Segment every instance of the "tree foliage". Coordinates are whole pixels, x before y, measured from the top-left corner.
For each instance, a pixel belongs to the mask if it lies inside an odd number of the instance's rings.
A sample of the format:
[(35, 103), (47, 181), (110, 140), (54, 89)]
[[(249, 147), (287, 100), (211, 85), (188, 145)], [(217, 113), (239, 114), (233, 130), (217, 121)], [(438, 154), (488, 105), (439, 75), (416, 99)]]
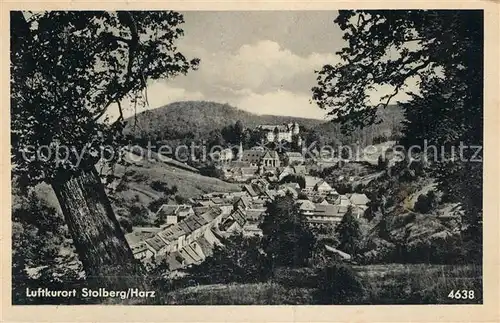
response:
[[(432, 161), (429, 167), (430, 174), (438, 179), (438, 188), (454, 201), (462, 203), (466, 212), (465, 222), (475, 237), (480, 238), (482, 211), (482, 170), (481, 153), (477, 156), (479, 161), (471, 161), (475, 150), (467, 149), (462, 159), (450, 150), (461, 145), (482, 147), (483, 99), (483, 12), (479, 10), (349, 10), (340, 12), (335, 21), (344, 33), (343, 38), (347, 43), (338, 53), (342, 61), (335, 66), (325, 65), (317, 74), (318, 83), (313, 89), (313, 99), (321, 108), (330, 109), (329, 114), (343, 125), (345, 130), (377, 123), (376, 108), (385, 107), (401, 92), (406, 91), (410, 98), (406, 103), (400, 103), (404, 109), (406, 118), (401, 143), (407, 147), (414, 145), (423, 146), (426, 139), (430, 144), (446, 150), (445, 156)], [(390, 90), (379, 101), (373, 98), (379, 89)], [(417, 84), (417, 90), (411, 91), (405, 86), (412, 81)]]
[[(61, 215), (53, 208), (31, 191), (26, 195), (22, 197), (16, 189), (12, 217), (12, 295), (14, 304), (31, 304), (35, 300), (26, 296), (26, 288), (35, 289), (39, 287), (54, 289), (66, 289), (75, 287), (77, 283), (84, 283), (83, 271), (69, 242), (69, 234)], [(61, 300), (45, 299), (44, 303), (57, 302)], [(68, 252), (61, 253), (62, 248)]]
[[(198, 59), (188, 60), (176, 49), (175, 42), (184, 33), (180, 26), (183, 22), (182, 14), (169, 11), (120, 11), (116, 12), (96, 11), (66, 11), (22, 12), (11, 12), (11, 151), (14, 170), (27, 184), (53, 180), (61, 171), (71, 173), (78, 172), (79, 168), (95, 164), (102, 145), (118, 145), (122, 139), (120, 135), (124, 125), (121, 103), (126, 99), (137, 105), (147, 101), (147, 81), (166, 78), (185, 73), (198, 65)], [(120, 117), (114, 122), (105, 122), (105, 114), (111, 108), (117, 109)], [(45, 158), (39, 158), (35, 151), (43, 146), (49, 148), (44, 148)], [(83, 162), (79, 164), (75, 153), (86, 153)], [(70, 150), (69, 158), (65, 158), (65, 150), (58, 148), (63, 146)]]
[(216, 246), (213, 252), (213, 255), (209, 257), (201, 264), (188, 268), (187, 271), (190, 276), (189, 278), (201, 284), (212, 284), (236, 282), (241, 283), (249, 283), (263, 281), (268, 274), (266, 259), (264, 254), (260, 246), (260, 238), (256, 237), (245, 237), (241, 235), (235, 235), (228, 238), (223, 241), (223, 246)]
[(315, 301), (319, 304), (359, 304), (365, 293), (365, 288), (360, 277), (357, 274), (351, 267), (344, 265), (336, 264), (334, 265), (325, 267), (319, 270), (318, 275), (317, 291), (315, 294)]
[(299, 184), (300, 188), (303, 189), (305, 188), (306, 184), (305, 177), (301, 175), (294, 174), (290, 174), (285, 176), (284, 176), (280, 182), (281, 183), (295, 183)]
[(359, 243), (361, 238), (361, 234), (358, 221), (354, 218), (353, 213), (352, 207), (350, 205), (347, 212), (344, 215), (341, 221), (337, 226), (335, 230), (338, 236), (339, 243), (338, 248), (352, 255), (356, 254), (359, 248)]
[(291, 194), (283, 197), (278, 197), (267, 205), (267, 214), (260, 226), (263, 232), (263, 248), (270, 260), (272, 266), (280, 266), (299, 267), (307, 265), (308, 261), (311, 256), (316, 240), (310, 228), (301, 214)]

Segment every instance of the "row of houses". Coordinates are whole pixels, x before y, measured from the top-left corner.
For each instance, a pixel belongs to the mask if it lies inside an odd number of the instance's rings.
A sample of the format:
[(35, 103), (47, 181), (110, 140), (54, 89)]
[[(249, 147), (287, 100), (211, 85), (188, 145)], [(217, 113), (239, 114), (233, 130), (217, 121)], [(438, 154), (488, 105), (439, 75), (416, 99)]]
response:
[[(269, 200), (269, 196), (276, 196), (271, 193), (264, 198), (252, 198), (244, 188), (242, 192), (219, 193), (215, 192), (203, 195), (199, 198), (189, 201), (193, 204), (170, 205), (165, 203), (157, 210), (156, 217), (164, 219), (164, 223), (159, 227), (135, 228), (133, 232), (126, 235), (134, 256), (146, 264), (164, 262), (173, 270), (202, 262), (206, 257), (210, 256), (214, 247), (221, 244), (223, 238), (240, 231), (244, 235), (263, 235), (257, 225), (263, 217), (266, 210), (265, 203)], [(256, 184), (253, 188), (258, 189), (260, 185)]]
[[(361, 217), (367, 208), (368, 198), (363, 194), (349, 194), (341, 195), (324, 180), (318, 177), (303, 175), (304, 181), (301, 186), (297, 183), (284, 183), (271, 185), (270, 181), (263, 177), (253, 178), (249, 183), (242, 185), (242, 190), (238, 192), (214, 192), (205, 194), (184, 204), (171, 205), (165, 204), (158, 209), (156, 216), (164, 221), (161, 227), (135, 228), (133, 232), (126, 235), (135, 257), (146, 263), (152, 263), (165, 262), (173, 270), (202, 262), (206, 257), (210, 256), (215, 246), (222, 244), (223, 238), (239, 232), (245, 235), (263, 235), (258, 226), (266, 213), (266, 203), (280, 196), (290, 194), (295, 198), (301, 213), (311, 225), (334, 224), (339, 222), (350, 207), (356, 217)], [(282, 174), (304, 174), (306, 169), (301, 166), (291, 166), (281, 169)]]

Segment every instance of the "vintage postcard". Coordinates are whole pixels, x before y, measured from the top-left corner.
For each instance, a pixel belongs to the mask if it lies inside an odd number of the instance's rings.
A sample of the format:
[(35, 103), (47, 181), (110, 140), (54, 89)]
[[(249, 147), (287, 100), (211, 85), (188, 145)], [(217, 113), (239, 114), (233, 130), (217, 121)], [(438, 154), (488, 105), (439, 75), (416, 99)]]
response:
[(3, 90), (4, 151), (3, 286), (5, 320), (96, 321), (450, 321), (499, 321), (498, 303), (498, 6), (492, 2), (467, 2), (430, 7), (414, 2), (403, 8), (359, 3), (263, 4), (162, 4), (127, 3), (98, 7), (75, 2), (63, 5), (2, 4), (4, 31)]

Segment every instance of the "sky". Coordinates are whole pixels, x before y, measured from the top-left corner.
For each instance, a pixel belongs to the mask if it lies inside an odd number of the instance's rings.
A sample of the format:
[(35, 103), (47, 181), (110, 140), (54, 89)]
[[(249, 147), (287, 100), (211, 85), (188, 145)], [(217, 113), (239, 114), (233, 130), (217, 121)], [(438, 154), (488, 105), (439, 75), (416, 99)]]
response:
[[(320, 70), (324, 64), (335, 65), (340, 59), (335, 53), (347, 44), (342, 38), (343, 31), (334, 23), (338, 11), (212, 11), (183, 11), (185, 22), (182, 26), (185, 35), (177, 41), (178, 48), (188, 59), (197, 58), (201, 60), (199, 69), (172, 79), (157, 81), (147, 86), (149, 109), (157, 108), (176, 101), (203, 100), (229, 104), (239, 109), (257, 114), (267, 114), (325, 119), (327, 111), (320, 109), (315, 103), (311, 102), (312, 94), (311, 88), (316, 84), (316, 70)], [(378, 88), (375, 95), (379, 97), (392, 92), (392, 88)], [(133, 109), (124, 110), (125, 117), (133, 115)], [(399, 95), (394, 99), (404, 99), (404, 95)], [(380, 102), (377, 98), (371, 102)], [(117, 110), (109, 115), (117, 114)]]
[(188, 11), (183, 13), (185, 21), (183, 25), (184, 35), (177, 43), (180, 51), (189, 59), (196, 57), (201, 60), (199, 69), (173, 79), (158, 81), (148, 86), (148, 99), (150, 108), (155, 108), (174, 102), (184, 100), (204, 100), (230, 104), (240, 109), (258, 114), (287, 115), (323, 119), (326, 112), (310, 102), (312, 94), (311, 89), (315, 84), (315, 71), (327, 63), (332, 64), (338, 60), (334, 53), (343, 46), (342, 31), (332, 22), (337, 15), (337, 11), (300, 11), (200, 12)]

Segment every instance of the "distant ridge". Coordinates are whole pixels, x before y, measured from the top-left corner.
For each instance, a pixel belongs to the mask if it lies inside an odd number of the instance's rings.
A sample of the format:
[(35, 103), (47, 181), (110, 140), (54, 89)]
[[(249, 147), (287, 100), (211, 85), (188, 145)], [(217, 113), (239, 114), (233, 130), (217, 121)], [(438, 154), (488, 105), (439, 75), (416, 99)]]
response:
[(239, 119), (245, 127), (253, 128), (260, 124), (281, 124), (291, 122), (296, 122), (308, 128), (314, 128), (325, 121), (320, 120), (296, 117), (265, 115), (257, 115), (236, 108), (230, 105), (207, 101), (180, 101), (152, 110), (145, 111), (137, 115), (137, 126), (134, 130), (133, 127), (135, 121), (133, 117), (127, 119), (128, 124), (124, 132), (129, 133), (134, 132), (136, 136), (157, 138), (182, 139), (188, 137), (198, 138), (203, 136), (215, 129), (220, 129), (227, 125), (236, 123)]
[(363, 138), (374, 138), (382, 135), (397, 134), (401, 131), (404, 118), (403, 110), (398, 105), (390, 105), (384, 109), (380, 109), (377, 113), (384, 122), (356, 130), (348, 134), (342, 134), (338, 123), (322, 120), (287, 116), (259, 115), (238, 109), (230, 105), (207, 101), (180, 101), (155, 109), (139, 113), (136, 118), (132, 117), (127, 119), (128, 123), (125, 129), (125, 134), (129, 134), (136, 138), (159, 140), (176, 141), (208, 139), (210, 132), (216, 129), (221, 129), (228, 125), (233, 125), (240, 120), (245, 128), (253, 128), (261, 124), (279, 124), (296, 122), (304, 129), (315, 132), (322, 137), (325, 144), (339, 141), (345, 144), (363, 140)]

